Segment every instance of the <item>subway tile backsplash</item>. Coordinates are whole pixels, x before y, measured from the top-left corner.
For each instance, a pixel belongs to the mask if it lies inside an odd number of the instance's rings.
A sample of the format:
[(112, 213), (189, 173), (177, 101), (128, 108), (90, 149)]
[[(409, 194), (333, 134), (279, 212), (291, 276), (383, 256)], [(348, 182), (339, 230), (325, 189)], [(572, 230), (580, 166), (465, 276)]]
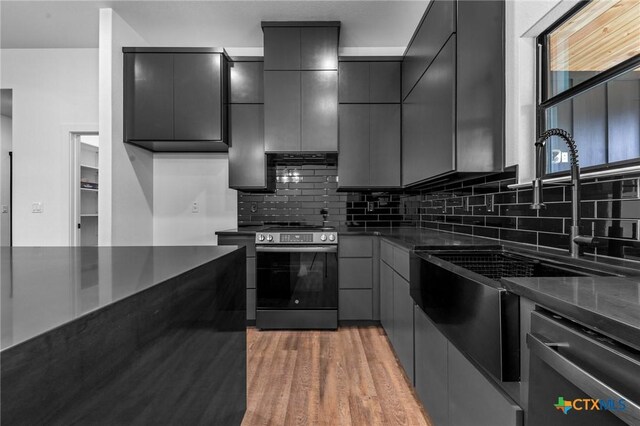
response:
[[(571, 192), (568, 186), (544, 186), (544, 199), (547, 209), (531, 210), (532, 192), (530, 188), (509, 189), (516, 181), (514, 169), (495, 175), (418, 191), (398, 193), (372, 193), (338, 192), (337, 166), (332, 165), (277, 166), (277, 188), (275, 194), (246, 193), (238, 192), (238, 224), (243, 225), (268, 223), (305, 224), (322, 224), (321, 207), (329, 210), (328, 224), (335, 226), (344, 225), (351, 227), (385, 227), (412, 226), (493, 238), (564, 249), (568, 249), (571, 211)], [(597, 254), (640, 260), (640, 179), (640, 174), (583, 180), (581, 195), (581, 234), (599, 237), (602, 243), (598, 248), (586, 250)]]

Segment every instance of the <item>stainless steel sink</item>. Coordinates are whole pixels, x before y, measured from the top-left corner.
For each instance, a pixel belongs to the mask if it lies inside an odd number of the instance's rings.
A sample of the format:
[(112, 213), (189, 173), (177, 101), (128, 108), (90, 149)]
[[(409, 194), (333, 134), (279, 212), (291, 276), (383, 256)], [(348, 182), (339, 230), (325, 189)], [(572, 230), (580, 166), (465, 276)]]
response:
[(492, 249), (488, 250), (440, 250), (428, 251), (427, 253), (440, 259), (493, 280), (510, 277), (561, 277), (584, 276), (615, 276), (615, 274), (582, 266), (529, 256), (503, 249)]

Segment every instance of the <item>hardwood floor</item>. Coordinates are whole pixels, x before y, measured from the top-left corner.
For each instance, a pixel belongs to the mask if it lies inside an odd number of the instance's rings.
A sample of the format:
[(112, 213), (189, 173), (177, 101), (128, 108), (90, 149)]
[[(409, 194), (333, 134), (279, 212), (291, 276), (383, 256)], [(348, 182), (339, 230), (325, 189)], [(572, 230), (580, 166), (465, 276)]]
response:
[(343, 327), (337, 331), (259, 331), (249, 328), (247, 332), (248, 368), (247, 372), (248, 392), (247, 410), (242, 425), (432, 425), (418, 401), (381, 328), (371, 327)]

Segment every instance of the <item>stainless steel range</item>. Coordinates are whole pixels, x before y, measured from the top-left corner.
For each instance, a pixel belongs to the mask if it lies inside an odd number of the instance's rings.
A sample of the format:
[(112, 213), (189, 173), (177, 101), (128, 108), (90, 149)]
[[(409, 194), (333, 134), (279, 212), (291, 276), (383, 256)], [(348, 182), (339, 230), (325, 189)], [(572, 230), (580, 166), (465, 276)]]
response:
[(323, 227), (275, 227), (256, 234), (256, 285), (257, 289), (256, 308), (256, 326), (261, 329), (336, 329), (338, 325), (338, 235), (335, 229)]

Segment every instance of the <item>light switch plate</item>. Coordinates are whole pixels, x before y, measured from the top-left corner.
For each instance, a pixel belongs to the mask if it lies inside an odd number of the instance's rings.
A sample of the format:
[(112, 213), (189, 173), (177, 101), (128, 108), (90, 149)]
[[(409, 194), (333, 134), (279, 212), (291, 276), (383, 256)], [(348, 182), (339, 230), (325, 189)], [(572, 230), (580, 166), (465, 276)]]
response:
[(43, 203), (41, 202), (36, 202), (32, 203), (32, 213), (43, 213)]
[(8, 206), (4, 205), (2, 207), (2, 213), (8, 213)]

